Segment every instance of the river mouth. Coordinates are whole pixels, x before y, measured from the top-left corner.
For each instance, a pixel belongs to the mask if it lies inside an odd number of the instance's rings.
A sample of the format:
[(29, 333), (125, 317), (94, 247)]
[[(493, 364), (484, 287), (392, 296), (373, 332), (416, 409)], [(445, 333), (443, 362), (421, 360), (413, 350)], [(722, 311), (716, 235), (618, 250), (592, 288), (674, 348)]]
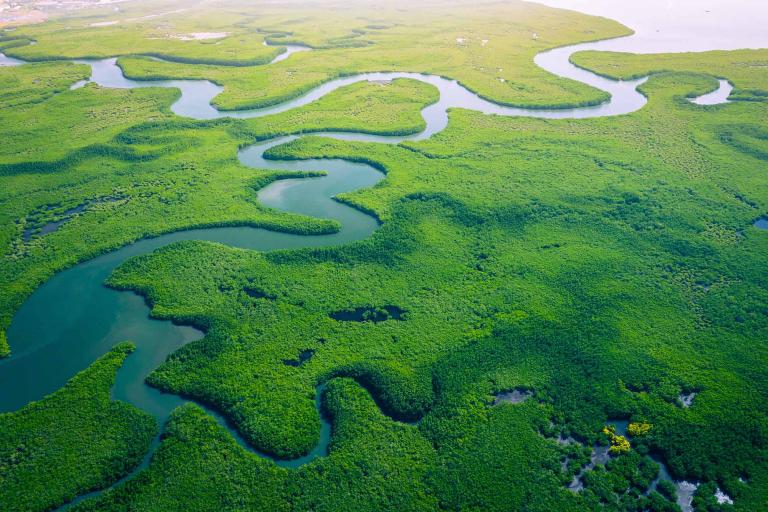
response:
[[(187, 400), (181, 397), (161, 392), (144, 384), (146, 376), (177, 349), (205, 335), (195, 328), (150, 318), (143, 297), (107, 288), (102, 285), (117, 266), (128, 259), (181, 240), (211, 241), (248, 249), (264, 251), (338, 245), (366, 239), (380, 226), (374, 217), (331, 199), (340, 193), (375, 186), (384, 176), (380, 171), (368, 165), (339, 160), (276, 161), (263, 158), (266, 150), (298, 138), (291, 136), (257, 143), (238, 152), (241, 163), (252, 167), (284, 171), (328, 171), (325, 177), (280, 180), (259, 191), (258, 198), (264, 205), (289, 212), (338, 221), (342, 227), (339, 233), (311, 236), (289, 234), (248, 227), (209, 228), (180, 231), (140, 241), (58, 273), (38, 289), (21, 305), (7, 333), (15, 354), (10, 359), (0, 360), (0, 388), (14, 392), (0, 394), (0, 412), (13, 411), (60, 388), (66, 381), (124, 339), (131, 339), (138, 347), (119, 370), (112, 392), (114, 398), (127, 402), (154, 415), (163, 424), (173, 409)], [(427, 127), (421, 133), (395, 137), (358, 133), (321, 133), (317, 135), (347, 140), (395, 144), (408, 140), (425, 140), (448, 126), (448, 108), (463, 108), (487, 114), (555, 119), (578, 119), (628, 114), (642, 108), (648, 100), (636, 90), (647, 78), (622, 82), (612, 81), (576, 67), (568, 59), (573, 52), (600, 47), (599, 41), (546, 51), (536, 56), (535, 63), (559, 76), (574, 79), (608, 92), (612, 99), (599, 105), (566, 109), (535, 109), (504, 106), (485, 100), (453, 80), (437, 76), (403, 72), (365, 73), (333, 80), (287, 102), (260, 109), (227, 112), (217, 110), (210, 103), (224, 88), (205, 80), (136, 81), (125, 78), (115, 59), (76, 61), (92, 66), (91, 82), (110, 88), (168, 87), (181, 89), (181, 98), (170, 107), (175, 114), (200, 120), (225, 117), (246, 118), (267, 116), (305, 106), (335, 90), (360, 81), (389, 81), (403, 77), (429, 83), (440, 91), (439, 101), (421, 111)], [(327, 454), (331, 436), (330, 423), (322, 420), (319, 443), (308, 455), (288, 461), (269, 457), (281, 466), (297, 467)], [(206, 408), (244, 447), (254, 451), (218, 412)], [(0, 65), (21, 65), (25, 62), (0, 55)], [(286, 51), (272, 62), (287, 59), (292, 53), (311, 50), (304, 47)], [(142, 463), (129, 477), (147, 465), (154, 447)], [(323, 388), (318, 386), (315, 399), (318, 410)]]

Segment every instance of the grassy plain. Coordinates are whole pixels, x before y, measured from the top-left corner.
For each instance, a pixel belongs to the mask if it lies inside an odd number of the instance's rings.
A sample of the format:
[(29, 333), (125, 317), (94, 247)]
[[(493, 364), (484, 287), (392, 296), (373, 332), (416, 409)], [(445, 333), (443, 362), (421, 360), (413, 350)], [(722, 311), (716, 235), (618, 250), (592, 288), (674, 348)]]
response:
[[(132, 2), (124, 3), (119, 12), (108, 6), (56, 17), (47, 23), (18, 28), (0, 37), (0, 49), (24, 59), (34, 61), (80, 58), (104, 58), (125, 54), (127, 48), (134, 54), (150, 55), (180, 62), (206, 63), (238, 66), (266, 64), (282, 52), (280, 48), (264, 46), (264, 34), (239, 26), (242, 19), (234, 14), (218, 10), (212, 15), (210, 7), (201, 9), (200, 2), (180, 2), (160, 0), (152, 3)], [(28, 45), (31, 40), (37, 44)]]
[[(73, 83), (90, 75), (89, 66), (64, 63), (46, 63), (10, 68), (0, 68), (0, 80), (19, 85), (9, 89), (0, 96), (3, 144), (0, 148), (0, 175), (7, 177), (27, 172), (38, 173), (50, 172), (69, 158), (75, 159), (88, 152), (96, 152), (125, 129), (136, 124), (170, 117), (169, 104), (179, 95), (175, 90), (123, 89), (106, 89), (91, 85), (75, 90), (68, 90)], [(41, 79), (32, 77), (43, 73), (50, 75)], [(5, 194), (11, 194), (19, 189), (5, 189)]]
[(53, 63), (42, 63), (15, 69), (9, 68), (0, 68), (0, 108), (7, 111), (25, 105), (39, 103), (56, 94), (64, 91), (77, 81), (87, 79), (90, 74), (89, 68), (84, 65)]

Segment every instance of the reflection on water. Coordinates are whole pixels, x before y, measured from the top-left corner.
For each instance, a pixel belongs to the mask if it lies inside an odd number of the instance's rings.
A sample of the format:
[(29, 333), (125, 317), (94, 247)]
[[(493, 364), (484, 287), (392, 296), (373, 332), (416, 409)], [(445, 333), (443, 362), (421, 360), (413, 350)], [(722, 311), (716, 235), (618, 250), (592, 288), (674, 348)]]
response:
[(696, 392), (690, 392), (688, 393), (679, 393), (678, 399), (683, 408), (687, 408), (691, 407), (695, 398), (697, 394)]
[(333, 200), (332, 197), (342, 192), (371, 187), (383, 178), (383, 174), (367, 165), (337, 160), (306, 160), (299, 162), (265, 161), (260, 155), (268, 148), (294, 139), (287, 137), (252, 146), (240, 152), (240, 161), (249, 166), (279, 170), (328, 171), (324, 178), (279, 181), (261, 190), (258, 196), (261, 203), (267, 206), (309, 216), (334, 219), (342, 225), (341, 231), (330, 235), (303, 236), (246, 227), (231, 227), (182, 231), (135, 243), (58, 273), (39, 288), (27, 299), (14, 317), (7, 335), (15, 351), (11, 358), (0, 360), (0, 389), (14, 391), (0, 393), (0, 412), (15, 410), (60, 388), (66, 381), (120, 341), (133, 340), (138, 347), (120, 370), (113, 391), (116, 398), (125, 400), (153, 414), (162, 422), (179, 401), (177, 397), (162, 394), (144, 384), (144, 377), (177, 348), (202, 335), (195, 329), (148, 318), (144, 300), (135, 294), (111, 290), (102, 285), (114, 268), (127, 259), (179, 240), (210, 240), (233, 246), (259, 250), (290, 249), (347, 243), (368, 237), (379, 225), (371, 216)]
[(286, 51), (280, 54), (271, 61), (270, 64), (273, 64), (284, 60), (290, 57), (292, 54), (300, 52), (308, 51), (312, 49), (311, 47), (300, 45), (282, 45), (270, 44), (265, 41), (264, 44), (266, 46), (285, 46)]
[(511, 391), (501, 392), (494, 395), (493, 405), (496, 406), (502, 404), (518, 404), (524, 402), (533, 396), (533, 391), (522, 389), (515, 389)]
[[(631, 36), (588, 43), (550, 50), (537, 55), (534, 60), (539, 66), (554, 74), (575, 80), (609, 92), (615, 97), (630, 97), (622, 92), (622, 87), (634, 88), (643, 81), (614, 82), (572, 65), (569, 60), (571, 55), (580, 51), (612, 51), (636, 53), (653, 53), (731, 49), (749, 47), (768, 47), (768, 2), (760, 5), (742, 0), (735, 2), (745, 4), (744, 8), (710, 0), (671, 2), (664, 0), (651, 0), (644, 2), (616, 2), (612, 0), (536, 0), (548, 6), (568, 8), (617, 20), (634, 29), (636, 33)], [(692, 100), (697, 104), (706, 105), (725, 103), (732, 89), (730, 83), (724, 81), (717, 91)], [(739, 17), (739, 26), (744, 25), (744, 29), (735, 33), (735, 28), (722, 22), (730, 16)], [(709, 3), (716, 4), (710, 9), (706, 7)]]

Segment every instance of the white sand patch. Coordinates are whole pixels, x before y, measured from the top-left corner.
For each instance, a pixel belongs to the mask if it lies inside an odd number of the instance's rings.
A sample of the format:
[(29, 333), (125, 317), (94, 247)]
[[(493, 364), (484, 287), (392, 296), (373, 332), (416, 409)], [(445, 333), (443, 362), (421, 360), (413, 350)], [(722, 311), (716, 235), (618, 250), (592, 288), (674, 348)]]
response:
[(220, 39), (230, 35), (226, 32), (196, 32), (198, 33), (193, 33), (171, 36), (171, 38), (178, 39), (183, 41), (202, 40)]
[(485, 39), (481, 40), (481, 46), (485, 47), (489, 41), (488, 39)]
[[(130, 18), (123, 20), (129, 22), (140, 21), (149, 19), (153, 19), (173, 14), (184, 12), (190, 10), (185, 8), (183, 9), (178, 9), (164, 12), (156, 13), (140, 17)], [(119, 0), (122, 1), (130, 1), (128, 0)]]
[(104, 22), (100, 22), (92, 23), (88, 26), (93, 27), (102, 27), (115, 25), (119, 23), (119, 21), (106, 21)]
[(723, 491), (718, 488), (715, 494), (716, 499), (719, 505), (720, 504), (726, 504), (733, 505), (734, 503), (731, 497), (724, 493)]

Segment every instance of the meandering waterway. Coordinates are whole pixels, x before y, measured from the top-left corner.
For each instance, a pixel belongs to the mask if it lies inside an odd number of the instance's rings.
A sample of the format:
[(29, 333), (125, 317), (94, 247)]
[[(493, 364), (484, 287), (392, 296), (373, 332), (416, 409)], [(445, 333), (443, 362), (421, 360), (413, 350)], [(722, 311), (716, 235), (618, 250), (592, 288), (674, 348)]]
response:
[[(60, 388), (65, 382), (119, 342), (129, 339), (138, 347), (119, 370), (112, 395), (152, 414), (163, 424), (172, 410), (187, 400), (171, 394), (162, 393), (144, 384), (146, 376), (178, 348), (204, 335), (196, 329), (150, 318), (144, 300), (135, 294), (108, 289), (102, 284), (115, 268), (125, 260), (180, 240), (205, 240), (261, 251), (345, 244), (366, 238), (379, 226), (371, 216), (332, 200), (339, 193), (373, 186), (384, 176), (371, 166), (339, 160), (276, 161), (263, 159), (264, 151), (298, 137), (292, 135), (256, 144), (238, 152), (241, 163), (255, 168), (302, 171), (327, 171), (327, 177), (281, 180), (262, 189), (258, 196), (262, 204), (289, 212), (338, 220), (342, 227), (338, 233), (316, 236), (300, 236), (247, 227), (199, 229), (178, 232), (143, 240), (61, 272), (39, 287), (16, 313), (7, 334), (14, 352), (11, 358), (0, 360), (0, 389), (13, 391), (0, 394), (0, 412), (15, 410)], [(378, 136), (359, 133), (323, 133), (319, 135), (341, 139), (396, 144), (406, 140), (425, 140), (448, 126), (448, 109), (458, 107), (489, 114), (557, 119), (573, 119), (627, 114), (642, 108), (647, 99), (636, 89), (646, 78), (624, 82), (610, 80), (571, 65), (570, 54), (602, 43), (587, 43), (543, 52), (534, 59), (539, 66), (558, 75), (583, 82), (610, 93), (610, 100), (600, 105), (571, 109), (531, 109), (502, 106), (484, 99), (450, 79), (416, 73), (391, 72), (367, 73), (332, 80), (293, 100), (261, 109), (225, 112), (215, 109), (210, 103), (223, 89), (207, 80), (136, 81), (125, 77), (114, 59), (75, 61), (91, 65), (91, 81), (105, 88), (175, 87), (183, 93), (172, 109), (177, 115), (199, 119), (226, 117), (248, 118), (265, 116), (294, 109), (313, 102), (331, 92), (355, 82), (409, 78), (432, 84), (439, 90), (440, 100), (421, 111), (427, 127), (420, 133), (401, 137)], [(324, 420), (319, 444), (309, 455), (289, 461), (274, 460), (280, 465), (295, 467), (327, 453), (331, 426)], [(705, 101), (721, 102), (727, 100), (727, 81)], [(247, 445), (216, 411), (208, 410), (243, 446)], [(272, 62), (283, 60), (297, 51), (309, 51), (307, 47), (291, 47)], [(20, 65), (24, 62), (0, 54), (0, 65)], [(142, 464), (135, 472), (146, 466), (158, 442), (157, 438)]]

